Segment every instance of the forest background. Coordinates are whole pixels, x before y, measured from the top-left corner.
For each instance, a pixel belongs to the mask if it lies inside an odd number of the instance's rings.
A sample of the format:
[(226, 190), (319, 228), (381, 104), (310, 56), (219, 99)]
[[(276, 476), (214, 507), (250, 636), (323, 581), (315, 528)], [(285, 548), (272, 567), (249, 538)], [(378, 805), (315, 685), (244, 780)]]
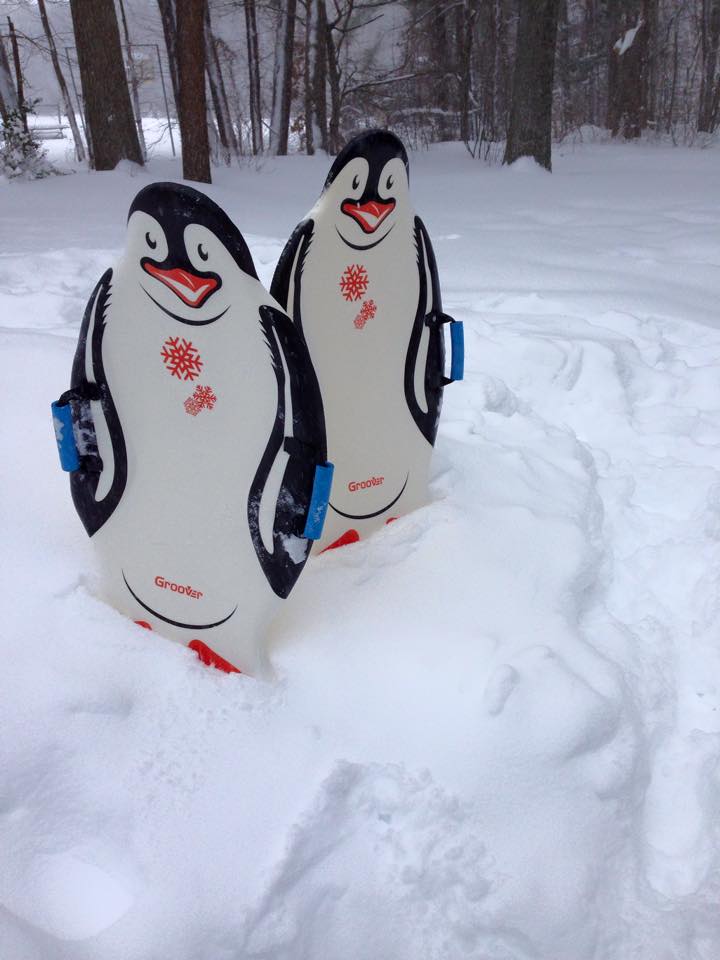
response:
[(78, 160), (88, 155), (91, 167), (110, 170), (123, 158), (142, 163), (152, 151), (140, 117), (162, 117), (172, 130), (178, 122), (186, 178), (210, 181), (212, 163), (227, 164), (264, 154), (337, 152), (355, 131), (370, 126), (389, 127), (413, 147), (451, 140), (464, 142), (473, 156), (488, 162), (510, 162), (526, 154), (551, 169), (551, 142), (575, 138), (656, 138), (676, 143), (706, 145), (720, 125), (720, 0), (284, 0), (4, 0), (0, 5), (0, 96), (6, 152), (12, 147), (16, 170), (43, 171), (43, 166), (16, 160), (33, 154), (32, 137), (61, 136), (70, 127)]

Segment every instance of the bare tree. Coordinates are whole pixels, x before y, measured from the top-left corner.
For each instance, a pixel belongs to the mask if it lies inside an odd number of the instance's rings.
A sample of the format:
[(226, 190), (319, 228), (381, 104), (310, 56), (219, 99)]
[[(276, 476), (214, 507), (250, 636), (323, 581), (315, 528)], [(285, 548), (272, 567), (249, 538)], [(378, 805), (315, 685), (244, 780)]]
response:
[(184, 179), (209, 183), (211, 180), (205, 80), (206, 52), (204, 28), (205, 24), (205, 0), (176, 0), (176, 45), (179, 95), (178, 108), (182, 145), (183, 175)]
[(607, 126), (613, 136), (621, 135), (629, 139), (639, 137), (653, 114), (649, 106), (651, 61), (650, 54), (655, 15), (656, 0), (637, 0), (630, 2), (623, 0), (611, 0), (608, 6), (610, 21), (610, 42), (607, 78), (608, 90)]
[(277, 155), (286, 155), (288, 150), (288, 141), (292, 93), (292, 73), (296, 17), (296, 0), (286, 0), (282, 13), (275, 60), (270, 148), (271, 152)]
[(13, 80), (10, 65), (4, 45), (0, 36), (0, 115), (2, 115), (3, 120), (7, 120), (8, 113), (18, 109), (19, 105), (18, 97)]
[(245, 0), (244, 6), (245, 12), (247, 43), (247, 53), (249, 77), (249, 106), (252, 142), (253, 154), (262, 153), (264, 146), (262, 123), (262, 108), (259, 65), (260, 60), (256, 8), (255, 0)]
[(85, 159), (85, 150), (67, 85), (61, 68), (53, 35), (47, 14), (45, 0), (38, 0), (38, 7), (43, 28), (46, 38), (64, 109), (73, 137), (77, 159), (82, 163)]
[(325, 0), (316, 0), (316, 12), (314, 38), (314, 64), (313, 87), (314, 119), (315, 143), (324, 151), (328, 151), (327, 81), (327, 63), (328, 59), (327, 44), (327, 39), (328, 26)]
[(126, 46), (125, 48), (128, 78), (130, 82), (130, 89), (134, 111), (139, 143), (143, 156), (147, 159), (147, 152), (143, 129), (141, 108), (139, 98), (139, 92), (140, 80), (133, 55), (132, 46), (126, 15), (124, 0), (118, 0)]
[(720, 40), (720, 0), (699, 0), (698, 22), (702, 63), (698, 115), (698, 131), (712, 133), (720, 122), (720, 76), (718, 72)]
[(24, 88), (24, 81), (21, 64), (17, 36), (13, 22), (9, 16), (7, 20), (15, 70), (15, 78), (17, 93), (17, 105), (21, 116), (22, 124), (26, 132), (28, 131), (27, 115), (28, 107), (25, 99)]
[(233, 126), (223, 73), (218, 51), (217, 41), (213, 34), (210, 16), (210, 8), (207, 4), (205, 18), (205, 32), (207, 67), (207, 72), (220, 141), (225, 155), (225, 162), (229, 164), (233, 155), (237, 157), (239, 150), (238, 143)]
[(553, 83), (558, 14), (558, 0), (520, 0), (520, 5), (510, 119), (505, 153), (503, 162), (508, 165), (523, 156), (530, 156), (547, 169), (551, 171), (551, 150)]
[(167, 53), (175, 106), (179, 110), (179, 88), (177, 54), (177, 34), (175, 8), (175, 0), (157, 0), (160, 13)]
[(93, 167), (98, 170), (109, 170), (114, 168), (120, 160), (127, 159), (142, 165), (143, 159), (137, 135), (123, 63), (119, 31), (113, 0), (71, 0), (70, 4), (83, 92), (86, 125)]

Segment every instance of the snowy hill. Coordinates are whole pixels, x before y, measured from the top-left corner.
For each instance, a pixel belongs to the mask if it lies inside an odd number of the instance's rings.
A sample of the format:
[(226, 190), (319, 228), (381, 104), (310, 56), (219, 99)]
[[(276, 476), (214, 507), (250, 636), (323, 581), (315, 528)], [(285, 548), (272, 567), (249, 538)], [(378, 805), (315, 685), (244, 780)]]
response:
[[(0, 956), (4, 960), (689, 960), (720, 957), (718, 822), (720, 726), (720, 169), (717, 152), (595, 145), (557, 151), (552, 177), (534, 167), (487, 169), (454, 144), (411, 157), (413, 197), (434, 241), (447, 311), (466, 322), (467, 380), (448, 389), (433, 468), (432, 503), (369, 540), (312, 560), (272, 632), (265, 677), (227, 676), (203, 667), (190, 651), (134, 626), (93, 597), (94, 560), (57, 463), (48, 404), (66, 388), (81, 313), (95, 281), (119, 252), (130, 199), (149, 180), (179, 178), (179, 167), (159, 158), (149, 168), (0, 185), (0, 338), (3, 361), (3, 625), (0, 635)], [(243, 230), (266, 285), (290, 230), (311, 205), (323, 183), (328, 159), (291, 157), (218, 173), (210, 192)]]

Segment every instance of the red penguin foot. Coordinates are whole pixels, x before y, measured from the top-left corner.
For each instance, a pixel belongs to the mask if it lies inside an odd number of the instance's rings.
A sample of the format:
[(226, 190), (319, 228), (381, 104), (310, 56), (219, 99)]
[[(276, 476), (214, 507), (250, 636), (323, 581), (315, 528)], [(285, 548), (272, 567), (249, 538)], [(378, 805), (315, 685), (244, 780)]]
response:
[(214, 651), (202, 641), (195, 639), (188, 644), (189, 648), (195, 652), (202, 663), (227, 673), (241, 673), (241, 671)]
[(148, 622), (141, 620), (134, 620), (135, 624), (145, 629), (152, 631), (152, 627), (151, 626)]
[(395, 517), (390, 517), (385, 521), (386, 525), (391, 523), (397, 520), (399, 518)]
[(360, 534), (354, 529), (350, 529), (343, 534), (335, 541), (323, 550), (321, 553), (360, 541)]

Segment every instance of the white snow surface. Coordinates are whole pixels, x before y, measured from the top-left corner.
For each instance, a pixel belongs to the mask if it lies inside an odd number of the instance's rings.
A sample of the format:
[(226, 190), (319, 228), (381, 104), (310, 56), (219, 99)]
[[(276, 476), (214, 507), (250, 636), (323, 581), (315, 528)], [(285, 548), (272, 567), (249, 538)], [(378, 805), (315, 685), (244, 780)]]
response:
[[(225, 674), (203, 667), (192, 652), (135, 626), (93, 597), (94, 559), (57, 461), (49, 404), (67, 387), (79, 322), (92, 286), (121, 249), (128, 203), (147, 181), (180, 177), (174, 161), (0, 186), (0, 341), (2, 345), (2, 626), (0, 633), (0, 956), (4, 960), (664, 960), (716, 960), (720, 954), (719, 790), (720, 704), (720, 165), (717, 152), (600, 144), (555, 153), (554, 170), (485, 168), (453, 144), (411, 156), (412, 195), (435, 243), (446, 311), (466, 323), (467, 381), (448, 388), (432, 471), (432, 503), (363, 542), (311, 560), (269, 638), (267, 670), (261, 678)], [(217, 172), (209, 190), (243, 230), (266, 284), (286, 238), (320, 191), (329, 159), (289, 157)]]

